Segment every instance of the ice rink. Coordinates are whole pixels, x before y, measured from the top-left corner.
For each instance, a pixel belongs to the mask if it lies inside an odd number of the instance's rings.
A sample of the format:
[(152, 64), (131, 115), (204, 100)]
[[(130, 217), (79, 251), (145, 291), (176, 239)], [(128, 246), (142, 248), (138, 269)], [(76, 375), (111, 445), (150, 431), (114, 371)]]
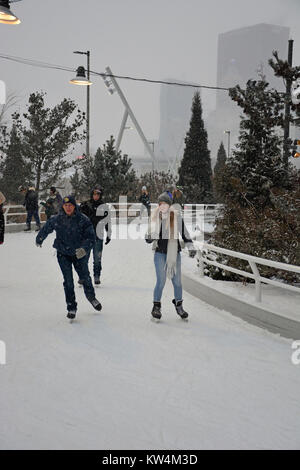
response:
[(7, 449), (296, 449), (300, 449), (300, 409), (299, 405), (300, 367), (291, 363), (292, 342), (247, 324), (237, 318), (204, 303), (188, 294), (184, 294), (184, 306), (190, 315), (189, 322), (183, 322), (176, 314), (171, 302), (173, 295), (171, 282), (167, 282), (162, 301), (163, 318), (159, 324), (149, 321), (155, 280), (152, 249), (142, 240), (113, 240), (104, 248), (102, 285), (95, 291), (104, 308), (98, 314), (86, 300), (82, 288), (76, 287), (78, 306), (77, 321), (72, 324), (66, 319), (66, 309), (61, 275), (52, 246), (54, 236), (49, 236), (41, 250), (35, 246), (35, 232), (6, 234), (5, 244), (0, 247), (0, 340), (6, 344), (6, 364), (0, 365), (0, 449)]

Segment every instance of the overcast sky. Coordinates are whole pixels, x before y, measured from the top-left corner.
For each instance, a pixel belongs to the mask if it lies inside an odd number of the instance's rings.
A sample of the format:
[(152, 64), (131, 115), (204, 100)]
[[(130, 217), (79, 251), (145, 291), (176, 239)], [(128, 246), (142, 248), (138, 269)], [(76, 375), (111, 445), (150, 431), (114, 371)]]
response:
[[(109, 64), (114, 74), (159, 79), (170, 77), (206, 85), (216, 85), (218, 34), (235, 29), (263, 22), (291, 27), (291, 37), (294, 41), (294, 64), (300, 65), (300, 0), (105, 0), (23, 0), (10, 6), (23, 23), (17, 26), (0, 25), (0, 52), (8, 54), (76, 68), (87, 63), (85, 57), (72, 54), (74, 50), (91, 50), (91, 69), (102, 73)], [(73, 98), (84, 111), (86, 104), (86, 93), (85, 88), (67, 84), (72, 74), (62, 71), (41, 69), (0, 59), (0, 79), (5, 81), (8, 89), (21, 97), (20, 108), (22, 112), (30, 92), (40, 90), (47, 91), (49, 105), (54, 105), (65, 97)], [(101, 78), (93, 78), (94, 83), (91, 88), (91, 151), (95, 150), (112, 134), (117, 136), (123, 113), (123, 106), (117, 94), (110, 97)], [(157, 139), (159, 131), (159, 100), (160, 86), (119, 80), (120, 84), (148, 139)], [(143, 147), (135, 131), (126, 130), (121, 149), (126, 153), (143, 153)], [(204, 116), (214, 107), (214, 92), (202, 91)]]

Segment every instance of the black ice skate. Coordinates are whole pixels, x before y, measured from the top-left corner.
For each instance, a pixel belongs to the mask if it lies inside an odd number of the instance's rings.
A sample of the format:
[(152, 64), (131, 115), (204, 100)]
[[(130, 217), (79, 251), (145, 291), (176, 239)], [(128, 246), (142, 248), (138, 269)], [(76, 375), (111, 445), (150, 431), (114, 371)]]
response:
[(70, 320), (71, 321), (75, 319), (76, 315), (76, 311), (68, 311), (67, 315), (67, 319), (68, 317)]
[(162, 315), (161, 310), (161, 302), (155, 302), (154, 301), (153, 306), (151, 313), (152, 317), (157, 321), (159, 321), (160, 320)]
[(97, 311), (101, 311), (102, 307), (101, 303), (95, 298), (96, 299), (94, 299), (90, 301), (92, 305)]
[(24, 232), (28, 232), (31, 231), (31, 225), (29, 224), (27, 224), (25, 230), (24, 228)]
[(188, 313), (185, 311), (184, 310), (182, 306), (183, 301), (177, 301), (177, 303), (175, 299), (173, 299), (172, 302), (174, 305), (177, 313), (183, 320), (187, 320), (188, 316)]
[(100, 283), (100, 277), (98, 276), (94, 276), (94, 284), (96, 285), (100, 285), (101, 281)]

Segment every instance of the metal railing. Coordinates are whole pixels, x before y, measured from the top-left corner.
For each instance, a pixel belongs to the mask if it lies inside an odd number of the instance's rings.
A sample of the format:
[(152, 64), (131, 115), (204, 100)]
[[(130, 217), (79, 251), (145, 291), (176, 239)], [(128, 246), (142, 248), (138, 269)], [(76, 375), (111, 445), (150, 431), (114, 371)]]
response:
[[(247, 278), (253, 279), (255, 282), (255, 298), (256, 302), (262, 302), (262, 283), (268, 284), (295, 292), (300, 294), (300, 287), (292, 286), (288, 284), (261, 276), (257, 265), (262, 265), (275, 268), (279, 270), (283, 270), (295, 273), (300, 274), (300, 266), (292, 265), (280, 262), (273, 261), (242, 253), (237, 252), (205, 243), (194, 242), (197, 248), (197, 250), (199, 265), (198, 263), (200, 277), (204, 277), (204, 267), (205, 263), (237, 274)], [(203, 251), (219, 253), (232, 257), (247, 261), (251, 267), (252, 273), (235, 268), (210, 259), (204, 255)]]
[[(5, 225), (13, 225), (24, 224), (26, 221), (27, 213), (25, 207), (21, 205), (8, 205), (3, 207)], [(43, 215), (44, 213), (44, 208), (40, 206), (39, 211), (39, 215), (41, 219), (44, 219)]]

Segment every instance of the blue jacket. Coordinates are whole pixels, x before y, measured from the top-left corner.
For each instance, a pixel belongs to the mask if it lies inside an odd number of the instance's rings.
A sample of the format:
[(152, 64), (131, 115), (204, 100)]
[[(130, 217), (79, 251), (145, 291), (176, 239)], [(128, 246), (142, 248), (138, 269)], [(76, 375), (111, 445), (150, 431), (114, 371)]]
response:
[(81, 213), (77, 205), (72, 216), (67, 215), (62, 208), (59, 214), (51, 217), (39, 232), (36, 238), (36, 244), (42, 244), (49, 234), (56, 230), (56, 238), (52, 247), (56, 248), (59, 253), (66, 255), (74, 256), (76, 248), (84, 248), (88, 253), (95, 243), (95, 232), (92, 224), (88, 217)]

